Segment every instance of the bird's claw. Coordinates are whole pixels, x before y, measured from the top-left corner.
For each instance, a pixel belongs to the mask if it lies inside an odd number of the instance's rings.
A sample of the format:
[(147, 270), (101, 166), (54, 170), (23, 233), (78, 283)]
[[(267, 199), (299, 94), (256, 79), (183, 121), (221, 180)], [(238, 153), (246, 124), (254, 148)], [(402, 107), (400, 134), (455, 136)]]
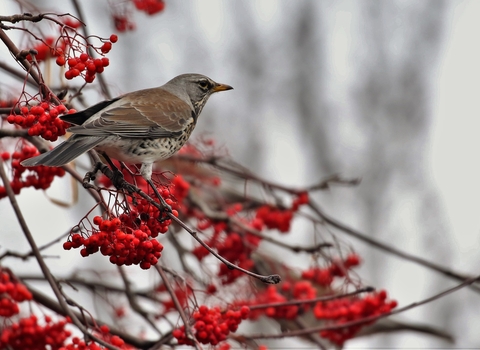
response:
[(111, 179), (112, 183), (114, 187), (120, 190), (122, 189), (127, 191), (130, 194), (135, 192), (136, 191), (136, 187), (125, 180), (123, 174), (120, 170), (116, 169), (114, 170), (113, 171), (113, 175)]

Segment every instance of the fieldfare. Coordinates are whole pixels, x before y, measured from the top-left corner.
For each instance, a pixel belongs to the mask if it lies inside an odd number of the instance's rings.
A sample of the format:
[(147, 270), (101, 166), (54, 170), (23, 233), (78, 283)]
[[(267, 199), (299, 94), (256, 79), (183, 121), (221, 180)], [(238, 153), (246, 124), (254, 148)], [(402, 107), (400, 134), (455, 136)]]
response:
[(70, 138), (51, 150), (38, 156), (25, 160), (21, 164), (27, 167), (39, 165), (54, 166), (60, 166), (68, 163), (89, 150), (94, 149), (110, 157), (127, 163), (136, 164), (141, 163), (140, 173), (147, 181), (151, 182), (153, 163), (170, 157), (184, 145), (190, 136), (196, 124), (198, 117), (211, 94), (218, 92), (233, 89), (231, 86), (217, 83), (205, 76), (198, 74), (184, 74), (174, 78), (161, 87), (147, 89), (129, 93), (113, 99), (101, 102), (81, 112), (60, 116), (62, 120), (74, 125), (67, 130), (73, 134)]

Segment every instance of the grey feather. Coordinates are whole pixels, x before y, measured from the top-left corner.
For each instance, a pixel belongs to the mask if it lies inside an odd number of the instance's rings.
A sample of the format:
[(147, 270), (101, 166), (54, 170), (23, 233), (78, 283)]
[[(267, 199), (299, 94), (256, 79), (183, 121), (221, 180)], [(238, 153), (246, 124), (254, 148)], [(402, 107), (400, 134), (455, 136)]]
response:
[(135, 125), (110, 121), (101, 117), (85, 125), (69, 127), (68, 131), (77, 135), (94, 136), (102, 137), (117, 135), (117, 136), (135, 138), (168, 138), (180, 136), (182, 132), (172, 132), (158, 126), (151, 126)]
[(21, 164), (24, 166), (34, 166), (38, 165), (53, 166), (61, 166), (67, 164), (82, 154), (92, 149), (104, 140), (104, 137), (96, 137), (78, 136), (74, 135), (53, 149), (38, 156), (25, 160)]

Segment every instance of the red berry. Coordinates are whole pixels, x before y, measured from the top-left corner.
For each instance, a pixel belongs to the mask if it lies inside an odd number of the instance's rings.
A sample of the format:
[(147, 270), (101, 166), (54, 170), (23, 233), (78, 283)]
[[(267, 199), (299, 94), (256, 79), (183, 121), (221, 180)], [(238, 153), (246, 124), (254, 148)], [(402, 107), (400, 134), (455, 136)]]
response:
[(64, 75), (67, 80), (70, 80), (74, 78), (72, 77), (74, 77), (72, 72), (71, 70), (67, 70)]
[(110, 42), (115, 43), (118, 41), (118, 36), (114, 34), (112, 34), (109, 39), (110, 39)]
[(106, 42), (102, 45), (101, 50), (103, 54), (107, 53), (111, 50), (112, 44), (111, 42)]
[(1, 155), (1, 157), (3, 161), (8, 161), (6, 160), (10, 159), (10, 153), (8, 152), (2, 152)]
[(56, 59), (56, 64), (60, 66), (64, 66), (66, 62), (65, 57), (63, 56), (58, 56)]

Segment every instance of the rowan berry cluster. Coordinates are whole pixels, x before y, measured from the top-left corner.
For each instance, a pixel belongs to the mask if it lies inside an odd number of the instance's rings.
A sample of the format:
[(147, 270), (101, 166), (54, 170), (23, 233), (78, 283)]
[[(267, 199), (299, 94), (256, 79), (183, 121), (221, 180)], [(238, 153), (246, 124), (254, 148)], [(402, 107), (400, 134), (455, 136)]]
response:
[(6, 271), (0, 271), (0, 317), (10, 317), (19, 313), (19, 307), (17, 303), (22, 302), (28, 300), (32, 300), (32, 295), (28, 289), (22, 284), (14, 280), (12, 280), (10, 274)]
[(73, 109), (69, 110), (63, 105), (53, 105), (46, 102), (42, 102), (37, 105), (32, 106), (26, 105), (20, 108), (21, 114), (10, 114), (7, 118), (8, 123), (17, 125), (23, 128), (27, 128), (29, 136), (40, 136), (49, 141), (56, 141), (58, 137), (65, 134), (65, 129), (70, 125), (57, 117), (63, 114), (76, 112)]
[[(340, 324), (352, 321), (359, 320), (372, 316), (376, 316), (387, 313), (397, 306), (396, 300), (391, 301), (387, 301), (387, 294), (385, 290), (367, 295), (364, 298), (356, 297), (345, 299), (339, 299), (322, 302), (317, 303), (313, 310), (313, 314), (317, 319), (335, 321), (335, 324)], [(334, 330), (327, 330), (320, 332), (321, 336), (340, 346), (347, 340), (352, 338), (358, 331), (370, 322), (362, 324)]]
[[(35, 57), (37, 62), (41, 62), (47, 59), (61, 55), (66, 49), (68, 45), (68, 37), (61, 36), (57, 39), (52, 36), (47, 36), (32, 48), (36, 52)], [(75, 19), (68, 16), (64, 18), (63, 23), (66, 27), (64, 27), (62, 31), (66, 34), (80, 27), (81, 23)], [(30, 61), (32, 61), (32, 56), (27, 54), (26, 58)]]
[(65, 341), (72, 333), (64, 328), (68, 322), (67, 320), (62, 320), (54, 323), (49, 316), (45, 316), (43, 325), (39, 324), (37, 317), (34, 314), (26, 318), (23, 318), (7, 327), (3, 328), (0, 337), (0, 349), (15, 349), (44, 350), (48, 348), (51, 349), (61, 349)]
[[(73, 337), (70, 343), (58, 349), (59, 350), (103, 350), (107, 348), (101, 346), (96, 343), (92, 341), (84, 341), (77, 337)], [(116, 347), (120, 349), (134, 349), (134, 348), (125, 343), (121, 338), (115, 335), (111, 335), (110, 333), (109, 327), (103, 324), (100, 328), (100, 332), (95, 334), (103, 340)]]
[[(97, 73), (102, 73), (109, 64), (109, 59), (105, 57), (99, 58), (93, 58), (87, 52), (82, 52), (76, 56), (59, 55), (56, 59), (56, 64), (60, 66), (68, 65), (68, 69), (66, 70), (64, 75), (67, 80), (70, 80), (81, 75), (86, 83), (93, 83)], [(109, 41), (105, 41), (100, 48), (101, 54), (106, 54), (112, 49), (112, 44), (118, 41), (117, 35), (112, 34), (109, 39)]]
[(165, 6), (165, 2), (162, 0), (133, 0), (133, 2), (137, 10), (142, 11), (148, 14), (149, 15), (153, 15), (164, 10)]
[[(277, 319), (288, 319), (292, 320), (307, 312), (312, 312), (314, 317), (320, 320), (332, 322), (327, 324), (335, 325), (357, 320), (390, 312), (397, 305), (397, 301), (388, 301), (386, 291), (381, 291), (361, 296), (356, 296), (320, 302), (312, 303), (322, 289), (315, 288), (312, 282), (318, 284), (323, 288), (328, 287), (331, 294), (331, 287), (334, 277), (345, 277), (349, 269), (360, 264), (359, 256), (353, 253), (343, 260), (334, 260), (326, 269), (310, 269), (302, 272), (302, 278), (309, 279), (297, 281), (287, 280), (279, 286), (269, 286), (263, 291), (256, 294), (255, 298), (249, 301), (237, 301), (235, 305), (248, 305), (252, 308), (249, 319), (257, 319), (262, 315)], [(363, 327), (368, 323), (359, 325), (320, 332), (321, 336), (340, 346), (347, 340), (353, 337)], [(291, 300), (302, 301), (311, 301), (292, 305), (281, 305)]]
[[(248, 233), (241, 235), (229, 228), (225, 221), (215, 221), (208, 218), (202, 213), (196, 212), (193, 215), (198, 219), (197, 228), (202, 231), (213, 228), (213, 234), (211, 238), (205, 241), (209, 246), (216, 249), (219, 254), (229, 261), (245, 269), (251, 269), (254, 265), (251, 255), (258, 247), (262, 239), (259, 236)], [(277, 229), (283, 232), (287, 232), (290, 228), (290, 224), (293, 218), (294, 213), (298, 210), (300, 206), (308, 203), (308, 193), (300, 193), (293, 201), (291, 208), (285, 210), (265, 205), (257, 209), (255, 217), (250, 220), (237, 216), (244, 209), (241, 203), (236, 203), (228, 207), (225, 211), (229, 217), (235, 216), (246, 225), (257, 231), (261, 231), (265, 229)], [(230, 284), (245, 274), (236, 269), (230, 269), (222, 263), (219, 268), (218, 276), (222, 277), (222, 284)], [(208, 254), (208, 250), (200, 246), (193, 249), (192, 254), (196, 256), (199, 261), (203, 260)]]
[[(165, 219), (165, 212), (161, 211), (154, 205), (137, 194), (127, 197), (128, 205), (124, 202), (116, 202), (112, 211), (119, 214), (115, 216), (111, 215), (110, 219), (104, 219), (99, 216), (93, 217), (93, 227), (88, 230), (80, 230), (82, 234), (76, 233), (71, 235), (68, 241), (63, 244), (64, 249), (81, 248), (80, 254), (85, 257), (100, 251), (102, 255), (109, 256), (111, 264), (122, 265), (139, 265), (143, 269), (148, 269), (157, 263), (164, 246), (155, 239), (160, 233), (166, 233), (171, 223), (171, 219)], [(172, 214), (178, 217), (178, 211), (181, 207), (181, 203), (188, 193), (190, 186), (181, 176), (175, 176), (169, 186), (161, 186), (157, 189), (165, 200), (172, 208)], [(147, 184), (136, 184), (141, 188)], [(79, 229), (85, 225), (78, 225)], [(129, 210), (123, 210), (126, 206)], [(158, 203), (159, 199), (154, 199)], [(105, 180), (101, 181), (108, 184)]]
[(94, 219), (94, 224), (98, 226), (99, 230), (94, 230), (90, 236), (85, 238), (78, 234), (73, 234), (70, 241), (65, 242), (63, 246), (65, 250), (82, 247), (80, 254), (84, 257), (100, 251), (102, 255), (109, 256), (111, 263), (119, 266), (124, 265), (139, 265), (143, 269), (149, 269), (151, 265), (155, 265), (160, 257), (163, 246), (156, 240), (140, 229), (132, 230), (127, 230), (129, 227), (123, 224), (121, 219), (128, 220), (132, 219), (126, 216), (106, 221), (97, 215)]
[(260, 226), (264, 226), (269, 229), (277, 229), (281, 232), (285, 233), (290, 230), (290, 226), (294, 213), (298, 210), (300, 206), (308, 203), (308, 193), (304, 192), (298, 195), (294, 200), (290, 209), (281, 209), (273, 207), (266, 205), (259, 208), (256, 213), (256, 217), (260, 222)]
[[(213, 226), (214, 231), (212, 237), (205, 241), (209, 246), (216, 249), (219, 255), (231, 262), (245, 269), (251, 269), (254, 264), (250, 257), (253, 250), (257, 248), (261, 238), (248, 234), (241, 236), (228, 228), (225, 222), (217, 222), (213, 223), (209, 220), (201, 220), (197, 226), (200, 229), (205, 229)], [(222, 277), (222, 284), (226, 285), (232, 283), (244, 274), (240, 271), (236, 269), (229, 269), (225, 264), (221, 264), (219, 268), (218, 276)], [(192, 254), (196, 256), (200, 262), (208, 255), (208, 251), (204, 247), (200, 246), (193, 249)]]
[[(202, 304), (197, 311), (193, 313), (194, 324), (192, 328), (195, 337), (201, 344), (207, 344), (216, 345), (225, 340), (230, 333), (231, 332), (235, 332), (242, 321), (248, 318), (250, 311), (248, 307), (244, 306), (237, 310), (229, 309), (223, 312), (217, 307), (210, 308)], [(188, 339), (185, 332), (185, 326), (183, 326), (178, 329), (175, 329), (172, 333), (177, 340), (179, 344), (186, 344), (193, 345), (191, 340)]]
[(302, 272), (302, 278), (312, 281), (320, 286), (327, 287), (331, 285), (335, 277), (344, 277), (348, 269), (350, 269), (360, 264), (360, 259), (358, 255), (354, 253), (350, 253), (343, 261), (337, 259), (332, 261), (327, 267), (323, 268), (316, 267), (308, 269)]
[[(69, 80), (81, 75), (86, 83), (92, 83), (97, 73), (102, 73), (105, 67), (109, 65), (108, 58), (93, 58), (88, 53), (91, 48), (102, 57), (111, 50), (112, 46), (118, 39), (117, 35), (112, 34), (109, 39), (105, 39), (96, 37), (91, 37), (85, 38), (75, 30), (81, 25), (81, 23), (69, 17), (65, 17), (64, 24), (58, 27), (60, 32), (58, 37), (48, 36), (43, 39), (35, 39), (40, 41), (32, 48), (35, 53), (35, 61), (40, 62), (55, 58), (57, 65), (62, 66), (69, 65), (65, 73), (65, 78)], [(96, 46), (90, 43), (92, 39), (96, 39), (100, 41), (102, 45)], [(26, 56), (28, 60), (33, 61), (32, 54)]]
[[(35, 60), (40, 63), (46, 60), (59, 54), (58, 50), (54, 49), (55, 45), (55, 38), (51, 36), (47, 36), (45, 39), (36, 44), (32, 49), (36, 52), (35, 56)], [(65, 46), (63, 41), (59, 41), (58, 45), (62, 47), (61, 50), (62, 52)], [(26, 56), (26, 60), (32, 61), (33, 59), (30, 54)]]
[[(272, 304), (286, 302), (287, 299), (284, 295), (280, 294), (275, 286), (268, 286), (266, 290), (262, 293), (261, 293), (256, 297), (255, 304)], [(297, 316), (298, 312), (298, 306), (294, 305), (289, 306), (269, 307), (264, 310), (265, 315), (272, 318), (276, 318), (293, 319)]]
[(115, 27), (117, 31), (122, 32), (133, 30), (137, 27), (131, 18), (131, 7), (139, 11), (144, 12), (148, 15), (153, 15), (163, 11), (165, 7), (165, 0), (131, 0), (134, 6), (129, 6), (125, 4), (120, 4), (116, 6), (113, 10), (112, 16)]
[[(8, 152), (2, 152), (0, 155), (4, 161), (11, 160), (12, 178), (10, 184), (15, 194), (19, 194), (22, 188), (33, 187), (36, 189), (45, 189), (49, 188), (55, 176), (64, 177), (65, 172), (62, 168), (56, 167), (37, 166), (26, 168), (21, 165), (20, 162), (26, 159), (30, 158), (39, 154), (38, 150), (34, 147), (22, 142), (19, 149), (11, 154)], [(5, 187), (0, 186), (0, 199), (7, 196)]]

